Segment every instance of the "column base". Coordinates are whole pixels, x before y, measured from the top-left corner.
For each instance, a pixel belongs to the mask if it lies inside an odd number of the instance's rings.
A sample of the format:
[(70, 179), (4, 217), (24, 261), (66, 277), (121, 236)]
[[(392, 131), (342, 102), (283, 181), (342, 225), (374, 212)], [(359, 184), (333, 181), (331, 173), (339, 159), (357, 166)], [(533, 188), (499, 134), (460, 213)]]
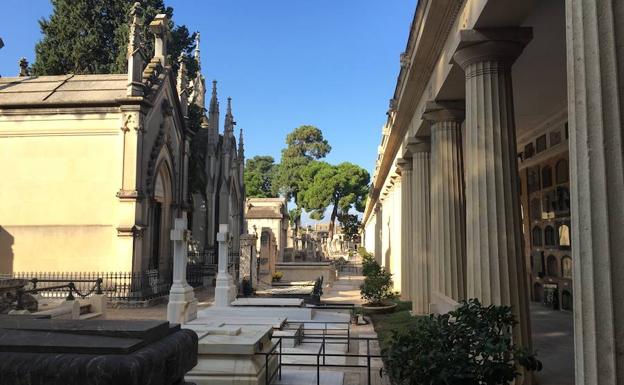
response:
[(236, 287), (233, 282), (231, 275), (227, 273), (219, 273), (216, 278), (215, 297), (215, 301), (214, 303), (216, 307), (226, 307), (230, 306), (231, 302), (236, 298)]

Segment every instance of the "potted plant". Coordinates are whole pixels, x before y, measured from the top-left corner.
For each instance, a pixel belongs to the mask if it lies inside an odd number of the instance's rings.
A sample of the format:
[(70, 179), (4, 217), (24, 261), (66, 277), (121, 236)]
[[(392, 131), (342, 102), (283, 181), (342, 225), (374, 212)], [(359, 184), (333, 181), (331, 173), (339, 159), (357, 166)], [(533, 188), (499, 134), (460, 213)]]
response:
[(374, 260), (368, 265), (363, 265), (363, 269), (366, 274), (364, 282), (360, 288), (361, 298), (368, 302), (361, 306), (368, 313), (381, 313), (392, 312), (398, 305), (390, 300), (397, 298), (398, 293), (392, 291), (393, 284), (392, 275), (388, 270), (381, 266)]
[(275, 271), (272, 275), (272, 282), (280, 282), (283, 277), (283, 273), (279, 271)]
[(521, 375), (521, 368), (528, 372), (541, 370), (542, 365), (533, 352), (514, 344), (512, 330), (516, 322), (509, 306), (482, 306), (477, 299), (462, 302), (457, 309), (447, 314), (420, 317), (411, 325), (392, 331), (383, 352), (386, 357), (386, 372), (394, 384), (434, 384), (457, 385), (499, 385), (510, 384), (517, 377)]

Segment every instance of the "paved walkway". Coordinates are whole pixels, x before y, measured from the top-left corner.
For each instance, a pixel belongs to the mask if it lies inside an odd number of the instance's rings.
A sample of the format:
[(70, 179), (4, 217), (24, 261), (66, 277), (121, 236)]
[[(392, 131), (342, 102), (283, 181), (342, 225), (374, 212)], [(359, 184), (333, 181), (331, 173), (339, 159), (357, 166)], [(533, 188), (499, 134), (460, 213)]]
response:
[(533, 339), (533, 347), (544, 366), (542, 371), (536, 374), (537, 385), (574, 385), (574, 351), (573, 318), (572, 313), (563, 311), (555, 311), (538, 303), (531, 302), (531, 316)]

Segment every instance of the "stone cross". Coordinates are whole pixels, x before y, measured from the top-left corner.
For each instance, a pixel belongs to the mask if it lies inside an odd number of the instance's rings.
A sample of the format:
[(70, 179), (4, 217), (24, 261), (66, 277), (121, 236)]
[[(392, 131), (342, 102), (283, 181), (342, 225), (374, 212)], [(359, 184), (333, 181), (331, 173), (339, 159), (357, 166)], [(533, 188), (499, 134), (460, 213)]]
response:
[(180, 218), (176, 218), (174, 222), (174, 227), (171, 231), (171, 239), (174, 243), (174, 251), (173, 282), (170, 291), (169, 300), (167, 308), (167, 318), (169, 322), (176, 323), (185, 323), (194, 319), (197, 317), (197, 299), (195, 298), (193, 288), (188, 284), (186, 279), (187, 257), (187, 245), (190, 238), (190, 232), (187, 228), (187, 222), (186, 213)]
[(228, 307), (235, 298), (236, 296), (236, 287), (231, 276), (228, 271), (228, 243), (229, 237), (227, 224), (219, 224), (219, 232), (217, 233), (218, 251), (218, 272), (216, 280), (215, 295), (215, 307)]

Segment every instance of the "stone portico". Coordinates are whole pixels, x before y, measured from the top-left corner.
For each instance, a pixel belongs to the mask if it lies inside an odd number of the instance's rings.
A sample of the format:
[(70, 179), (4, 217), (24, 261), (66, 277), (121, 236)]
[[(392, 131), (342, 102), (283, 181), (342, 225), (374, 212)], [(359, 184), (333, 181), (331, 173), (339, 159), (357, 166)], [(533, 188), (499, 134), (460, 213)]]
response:
[(478, 298), (485, 304), (510, 305), (519, 322), (514, 334), (517, 342), (530, 347), (529, 301), (559, 301), (575, 313), (576, 384), (624, 384), (624, 359), (621, 353), (624, 319), (624, 292), (622, 283), (624, 202), (624, 171), (622, 135), (624, 59), (620, 46), (624, 43), (624, 8), (616, 1), (549, 0), (543, 1), (484, 0), (419, 2), (411, 29), (377, 156), (372, 189), (364, 215), (364, 246), (396, 276), (395, 288), (413, 302), (415, 313), (445, 312), (461, 299)]

